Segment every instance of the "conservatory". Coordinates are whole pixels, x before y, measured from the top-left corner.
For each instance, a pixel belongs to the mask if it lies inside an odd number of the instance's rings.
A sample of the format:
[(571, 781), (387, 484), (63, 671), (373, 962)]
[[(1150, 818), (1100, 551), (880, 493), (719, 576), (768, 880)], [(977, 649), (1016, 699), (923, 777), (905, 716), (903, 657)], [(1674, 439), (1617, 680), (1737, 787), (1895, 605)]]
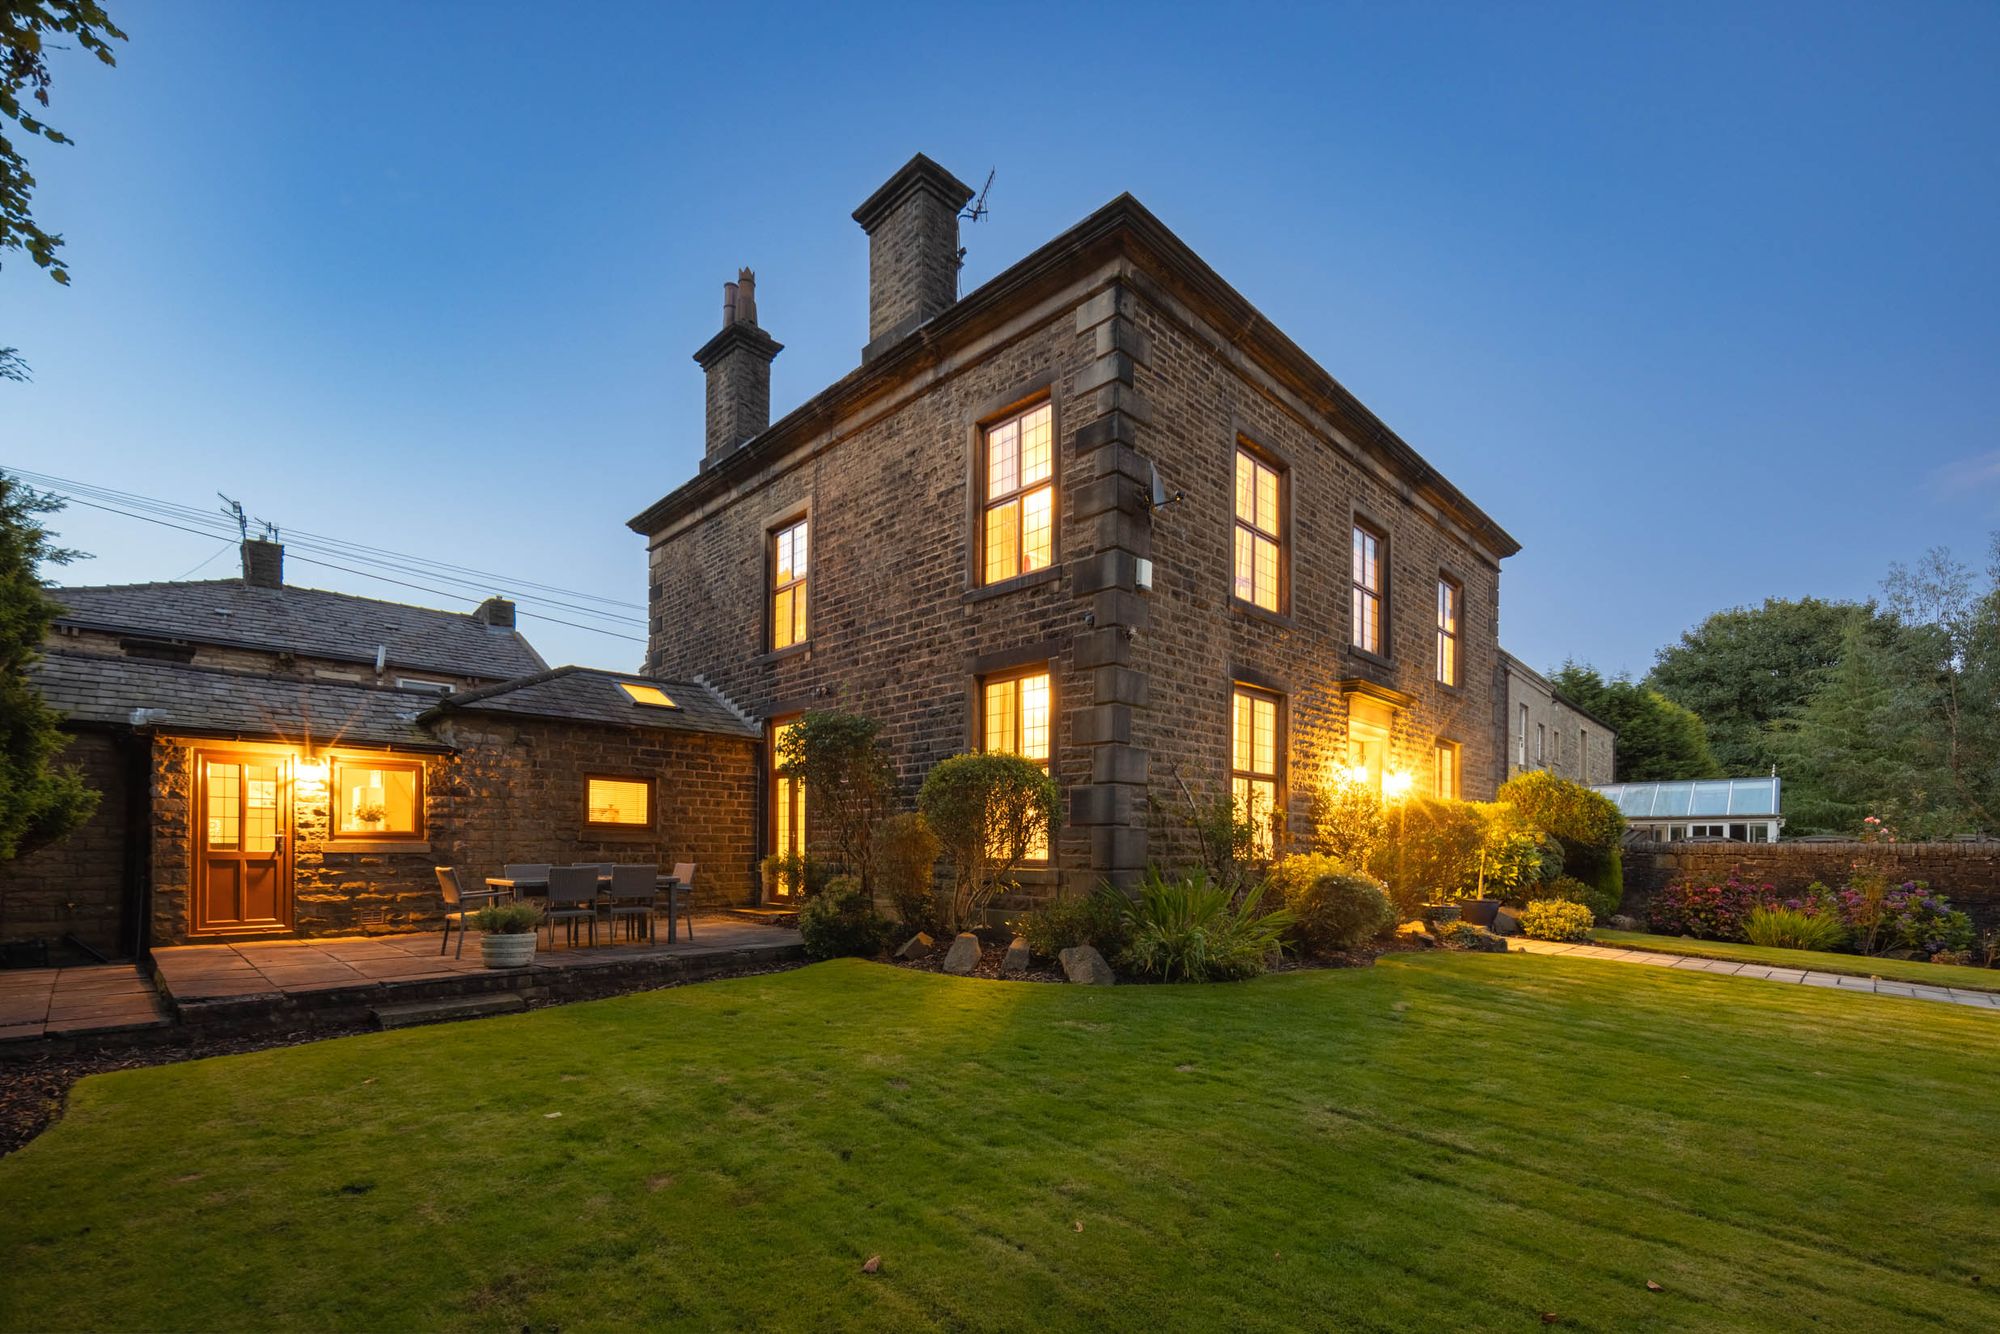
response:
[(1781, 781), (1775, 774), (1767, 777), (1711, 780), (1624, 783), (1599, 786), (1594, 789), (1615, 803), (1628, 822), (1628, 838), (1663, 842), (1710, 838), (1757, 843), (1776, 842), (1783, 820), (1780, 811)]

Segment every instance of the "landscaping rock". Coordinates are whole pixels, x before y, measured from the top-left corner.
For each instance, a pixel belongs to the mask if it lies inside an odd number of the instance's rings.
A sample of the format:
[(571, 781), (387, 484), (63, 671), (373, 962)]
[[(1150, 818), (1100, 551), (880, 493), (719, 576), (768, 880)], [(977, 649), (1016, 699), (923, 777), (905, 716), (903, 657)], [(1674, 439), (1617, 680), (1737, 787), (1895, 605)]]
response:
[(1403, 923), (1396, 928), (1395, 935), (1398, 941), (1405, 944), (1427, 947), (1433, 945), (1435, 941), (1426, 923), (1419, 920), (1411, 920)]
[(1519, 919), (1512, 910), (1503, 907), (1496, 914), (1491, 928), (1497, 935), (1508, 936), (1519, 934), (1521, 929)]
[(1030, 949), (1025, 938), (1016, 936), (1007, 950), (1001, 966), (1002, 976), (1021, 976), (1026, 974), (1030, 965)]
[(909, 960), (925, 957), (933, 950), (935, 942), (927, 933), (919, 932), (907, 941), (896, 953), (896, 959)]
[(1101, 954), (1093, 946), (1082, 945), (1063, 949), (1059, 955), (1059, 961), (1069, 982), (1092, 985), (1111, 985), (1115, 983), (1115, 975)]
[(962, 976), (969, 975), (981, 960), (981, 947), (977, 936), (970, 932), (961, 932), (954, 940), (941, 966), (944, 972)]
[(1639, 931), (1643, 929), (1642, 925), (1638, 920), (1626, 915), (1619, 914), (1610, 917), (1607, 924), (1614, 929), (1624, 931)]

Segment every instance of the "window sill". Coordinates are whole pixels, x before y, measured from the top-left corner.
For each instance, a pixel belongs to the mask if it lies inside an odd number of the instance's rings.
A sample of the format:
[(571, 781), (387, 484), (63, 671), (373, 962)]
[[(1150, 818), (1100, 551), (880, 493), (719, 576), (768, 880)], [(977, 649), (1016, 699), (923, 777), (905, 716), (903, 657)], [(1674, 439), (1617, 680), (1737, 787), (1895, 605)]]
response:
[(961, 600), (962, 604), (970, 604), (1053, 583), (1060, 577), (1060, 567), (1052, 564), (1046, 568), (990, 584), (970, 589), (963, 594)]
[(755, 664), (762, 665), (774, 664), (795, 657), (809, 655), (813, 642), (809, 639), (777, 650), (768, 650), (751, 659)]
[(579, 835), (579, 841), (651, 843), (657, 839), (657, 833), (652, 827), (624, 826), (593, 826), (585, 825)]
[(1383, 656), (1378, 653), (1350, 644), (1347, 651), (1353, 657), (1388, 670), (1394, 672), (1397, 666), (1393, 659)]
[(328, 840), (319, 847), (321, 851), (328, 854), (391, 854), (430, 855), (432, 850), (429, 841), (422, 839), (374, 839), (337, 838)]
[(1281, 629), (1291, 630), (1296, 628), (1296, 622), (1293, 616), (1286, 612), (1274, 612), (1231, 595), (1228, 606), (1232, 612), (1249, 620), (1262, 622)]

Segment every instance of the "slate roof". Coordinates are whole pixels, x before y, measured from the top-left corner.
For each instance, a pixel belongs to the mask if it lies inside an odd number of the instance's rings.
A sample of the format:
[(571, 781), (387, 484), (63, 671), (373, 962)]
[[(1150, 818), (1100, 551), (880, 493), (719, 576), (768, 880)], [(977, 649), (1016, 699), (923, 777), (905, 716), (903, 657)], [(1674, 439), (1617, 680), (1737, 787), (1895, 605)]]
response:
[[(700, 681), (673, 681), (572, 666), (564, 666), (498, 685), (456, 693), (432, 703), (426, 722), (461, 712), (516, 714), (548, 719), (706, 733), (757, 739), (763, 734), (756, 724), (733, 708), (720, 693)], [(618, 687), (620, 682), (657, 687), (675, 703), (673, 709), (636, 703)]]
[(239, 579), (52, 588), (49, 592), (66, 609), (57, 624), (373, 664), (379, 646), (386, 648), (389, 666), (503, 680), (545, 670), (547, 665), (516, 629), (489, 626), (470, 615), (294, 586), (275, 588), (248, 585)]
[(450, 749), (417, 725), (416, 718), (437, 699), (432, 693), (243, 674), (176, 663), (54, 652), (31, 664), (30, 675), (49, 703), (75, 723), (134, 727), (134, 709), (156, 710), (135, 723), (164, 731), (237, 736), (319, 746), (344, 742), (438, 750)]

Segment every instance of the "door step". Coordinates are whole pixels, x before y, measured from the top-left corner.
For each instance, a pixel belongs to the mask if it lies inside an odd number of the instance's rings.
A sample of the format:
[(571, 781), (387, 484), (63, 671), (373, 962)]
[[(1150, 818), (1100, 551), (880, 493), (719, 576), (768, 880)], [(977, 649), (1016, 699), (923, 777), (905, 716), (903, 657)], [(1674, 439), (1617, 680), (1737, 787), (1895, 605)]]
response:
[(765, 925), (788, 927), (796, 925), (799, 909), (792, 907), (760, 906), (756, 907), (736, 907), (723, 910), (723, 915), (738, 920), (754, 922)]
[(516, 992), (507, 991), (474, 996), (379, 1006), (371, 1010), (371, 1016), (380, 1028), (389, 1029), (523, 1011), (527, 1008), (525, 998)]

